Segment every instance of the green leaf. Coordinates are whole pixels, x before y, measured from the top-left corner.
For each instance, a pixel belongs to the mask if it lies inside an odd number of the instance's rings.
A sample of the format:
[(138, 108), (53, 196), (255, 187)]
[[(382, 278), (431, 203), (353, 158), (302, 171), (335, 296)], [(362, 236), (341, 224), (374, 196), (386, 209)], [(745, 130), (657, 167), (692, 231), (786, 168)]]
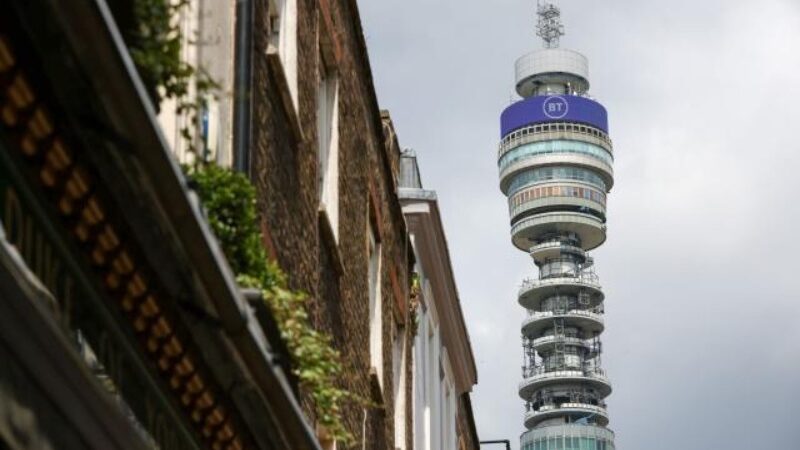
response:
[(269, 262), (262, 245), (255, 197), (257, 193), (249, 180), (241, 174), (211, 164), (185, 169), (197, 185), (197, 191), (203, 203), (210, 224), (241, 286), (261, 289), (266, 303), (274, 315), (292, 358), (293, 372), (314, 402), (316, 420), (327, 429), (332, 437), (346, 446), (354, 443), (354, 438), (344, 425), (341, 412), (341, 401), (354, 400), (363, 405), (369, 405), (366, 401), (337, 385), (344, 375), (340, 353), (332, 347), (332, 337), (312, 327), (306, 307), (308, 295), (288, 289), (286, 276), (274, 262)]

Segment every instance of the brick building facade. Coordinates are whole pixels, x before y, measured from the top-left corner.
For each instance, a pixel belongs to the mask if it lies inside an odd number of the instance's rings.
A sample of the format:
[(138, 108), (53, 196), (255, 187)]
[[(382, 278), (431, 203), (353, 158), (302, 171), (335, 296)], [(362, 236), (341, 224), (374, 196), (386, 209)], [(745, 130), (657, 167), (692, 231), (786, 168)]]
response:
[[(366, 440), (369, 448), (409, 448), (410, 443), (395, 443), (394, 405), (398, 380), (393, 379), (404, 359), (396, 360), (393, 345), (409, 339), (406, 329), (410, 249), (395, 182), (398, 153), (387, 151), (355, 1), (297, 1), (296, 5), (296, 69), (285, 68), (286, 58), (278, 53), (285, 48), (273, 48), (268, 2), (256, 2), (253, 55), (268, 55), (253, 60), (253, 130), (250, 173), (257, 187), (266, 246), (289, 276), (291, 287), (309, 294), (315, 325), (333, 336), (335, 347), (341, 351), (346, 375), (343, 386), (376, 404), (373, 408), (351, 403), (344, 407), (346, 425), (359, 440)], [(338, 206), (336, 217), (321, 201), (320, 133), (318, 117), (319, 81), (323, 73), (333, 74), (337, 82), (338, 125), (338, 161)], [(379, 247), (379, 275), (380, 357), (370, 356), (370, 287), (370, 233)], [(292, 90), (291, 75), (296, 74), (296, 94)], [(382, 362), (382, 367), (374, 367), (373, 361)]]
[[(237, 2), (237, 10), (206, 0), (193, 0), (184, 19), (187, 30), (200, 36), (205, 48), (185, 52), (221, 82), (221, 91), (234, 94), (208, 100), (213, 107), (204, 112), (214, 133), (200, 137), (201, 146), (216, 162), (248, 172), (257, 189), (262, 232), (268, 253), (288, 275), (290, 287), (307, 293), (314, 326), (332, 336), (334, 346), (341, 352), (345, 374), (340, 384), (366, 402), (348, 402), (343, 407), (345, 424), (358, 442), (357, 448), (384, 449), (419, 449), (414, 437), (415, 423), (423, 419), (415, 414), (414, 329), (409, 300), (416, 259), (398, 192), (401, 150), (390, 118), (379, 109), (356, 0), (246, 0)], [(479, 448), (468, 399), (460, 397), (456, 403), (458, 414), (455, 429), (461, 449)], [(184, 157), (177, 119), (168, 105), (162, 108), (161, 118), (179, 158)], [(313, 409), (306, 398), (303, 407), (312, 425), (316, 424)], [(226, 55), (246, 58), (245, 65), (225, 59)], [(235, 84), (243, 73), (248, 82), (244, 86)], [(237, 108), (236, 102), (246, 99), (246, 109)], [(250, 129), (244, 137), (236, 131), (242, 129)], [(243, 35), (249, 44), (240, 47)]]

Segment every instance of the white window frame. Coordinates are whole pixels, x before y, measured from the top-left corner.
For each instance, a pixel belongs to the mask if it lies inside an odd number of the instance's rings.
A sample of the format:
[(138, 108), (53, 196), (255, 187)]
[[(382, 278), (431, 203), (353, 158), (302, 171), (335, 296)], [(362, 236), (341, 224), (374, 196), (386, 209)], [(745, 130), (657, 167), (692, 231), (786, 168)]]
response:
[(446, 348), (442, 348), (440, 355), (441, 378), (439, 379), (440, 383), (440, 432), (441, 448), (451, 448), (455, 449), (456, 441), (456, 399), (454, 377), (450, 363), (450, 357)]
[(392, 377), (394, 400), (394, 448), (397, 450), (406, 450), (406, 398), (405, 394), (406, 390), (406, 349), (407, 343), (405, 337), (405, 328), (397, 324), (395, 328), (392, 350), (393, 378)]
[(320, 77), (318, 82), (317, 101), (318, 170), (319, 196), (320, 209), (326, 212), (335, 240), (338, 244), (339, 234), (339, 144), (339, 111), (338, 107), (339, 95), (339, 78), (335, 71), (328, 69), (320, 56)]
[(377, 374), (379, 384), (383, 389), (383, 328), (381, 282), (381, 262), (382, 250), (380, 241), (374, 229), (370, 225), (368, 233), (368, 264), (369, 308), (369, 342), (370, 364)]
[(414, 340), (414, 347), (413, 351), (414, 359), (412, 363), (414, 369), (413, 392), (413, 412), (414, 448), (423, 450), (426, 449), (428, 404), (427, 399), (427, 382), (426, 377), (427, 371), (428, 350), (427, 346), (428, 338), (427, 339), (428, 332), (427, 328), (428, 318), (422, 306), (417, 313), (418, 330)]
[(298, 72), (297, 49), (297, 0), (269, 0), (269, 28), (270, 44), (276, 48), (281, 62), (288, 86), (291, 99), (296, 110), (298, 106)]

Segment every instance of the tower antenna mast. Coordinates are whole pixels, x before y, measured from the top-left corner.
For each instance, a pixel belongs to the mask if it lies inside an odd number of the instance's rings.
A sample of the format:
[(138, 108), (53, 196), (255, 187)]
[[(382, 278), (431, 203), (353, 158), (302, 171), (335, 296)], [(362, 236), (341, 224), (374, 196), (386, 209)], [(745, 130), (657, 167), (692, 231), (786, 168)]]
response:
[(558, 48), (560, 37), (565, 35), (564, 26), (561, 22), (561, 13), (559, 8), (553, 4), (545, 1), (537, 0), (537, 12), (538, 18), (537, 27), (537, 36), (541, 37), (544, 43), (545, 48)]

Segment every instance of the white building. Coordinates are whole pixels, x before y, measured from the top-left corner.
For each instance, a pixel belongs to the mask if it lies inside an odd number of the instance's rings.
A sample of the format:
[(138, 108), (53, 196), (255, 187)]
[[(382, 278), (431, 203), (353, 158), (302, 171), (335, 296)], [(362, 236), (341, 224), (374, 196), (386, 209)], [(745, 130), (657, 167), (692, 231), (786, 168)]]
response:
[(463, 317), (435, 191), (422, 189), (416, 158), (412, 151), (407, 150), (401, 155), (399, 193), (416, 258), (415, 271), (418, 277), (413, 286), (412, 301), (416, 303), (416, 334), (413, 351), (413, 417), (414, 449), (421, 450), (477, 449), (479, 445), (468, 395), (477, 381), (477, 372), (467, 330)]

